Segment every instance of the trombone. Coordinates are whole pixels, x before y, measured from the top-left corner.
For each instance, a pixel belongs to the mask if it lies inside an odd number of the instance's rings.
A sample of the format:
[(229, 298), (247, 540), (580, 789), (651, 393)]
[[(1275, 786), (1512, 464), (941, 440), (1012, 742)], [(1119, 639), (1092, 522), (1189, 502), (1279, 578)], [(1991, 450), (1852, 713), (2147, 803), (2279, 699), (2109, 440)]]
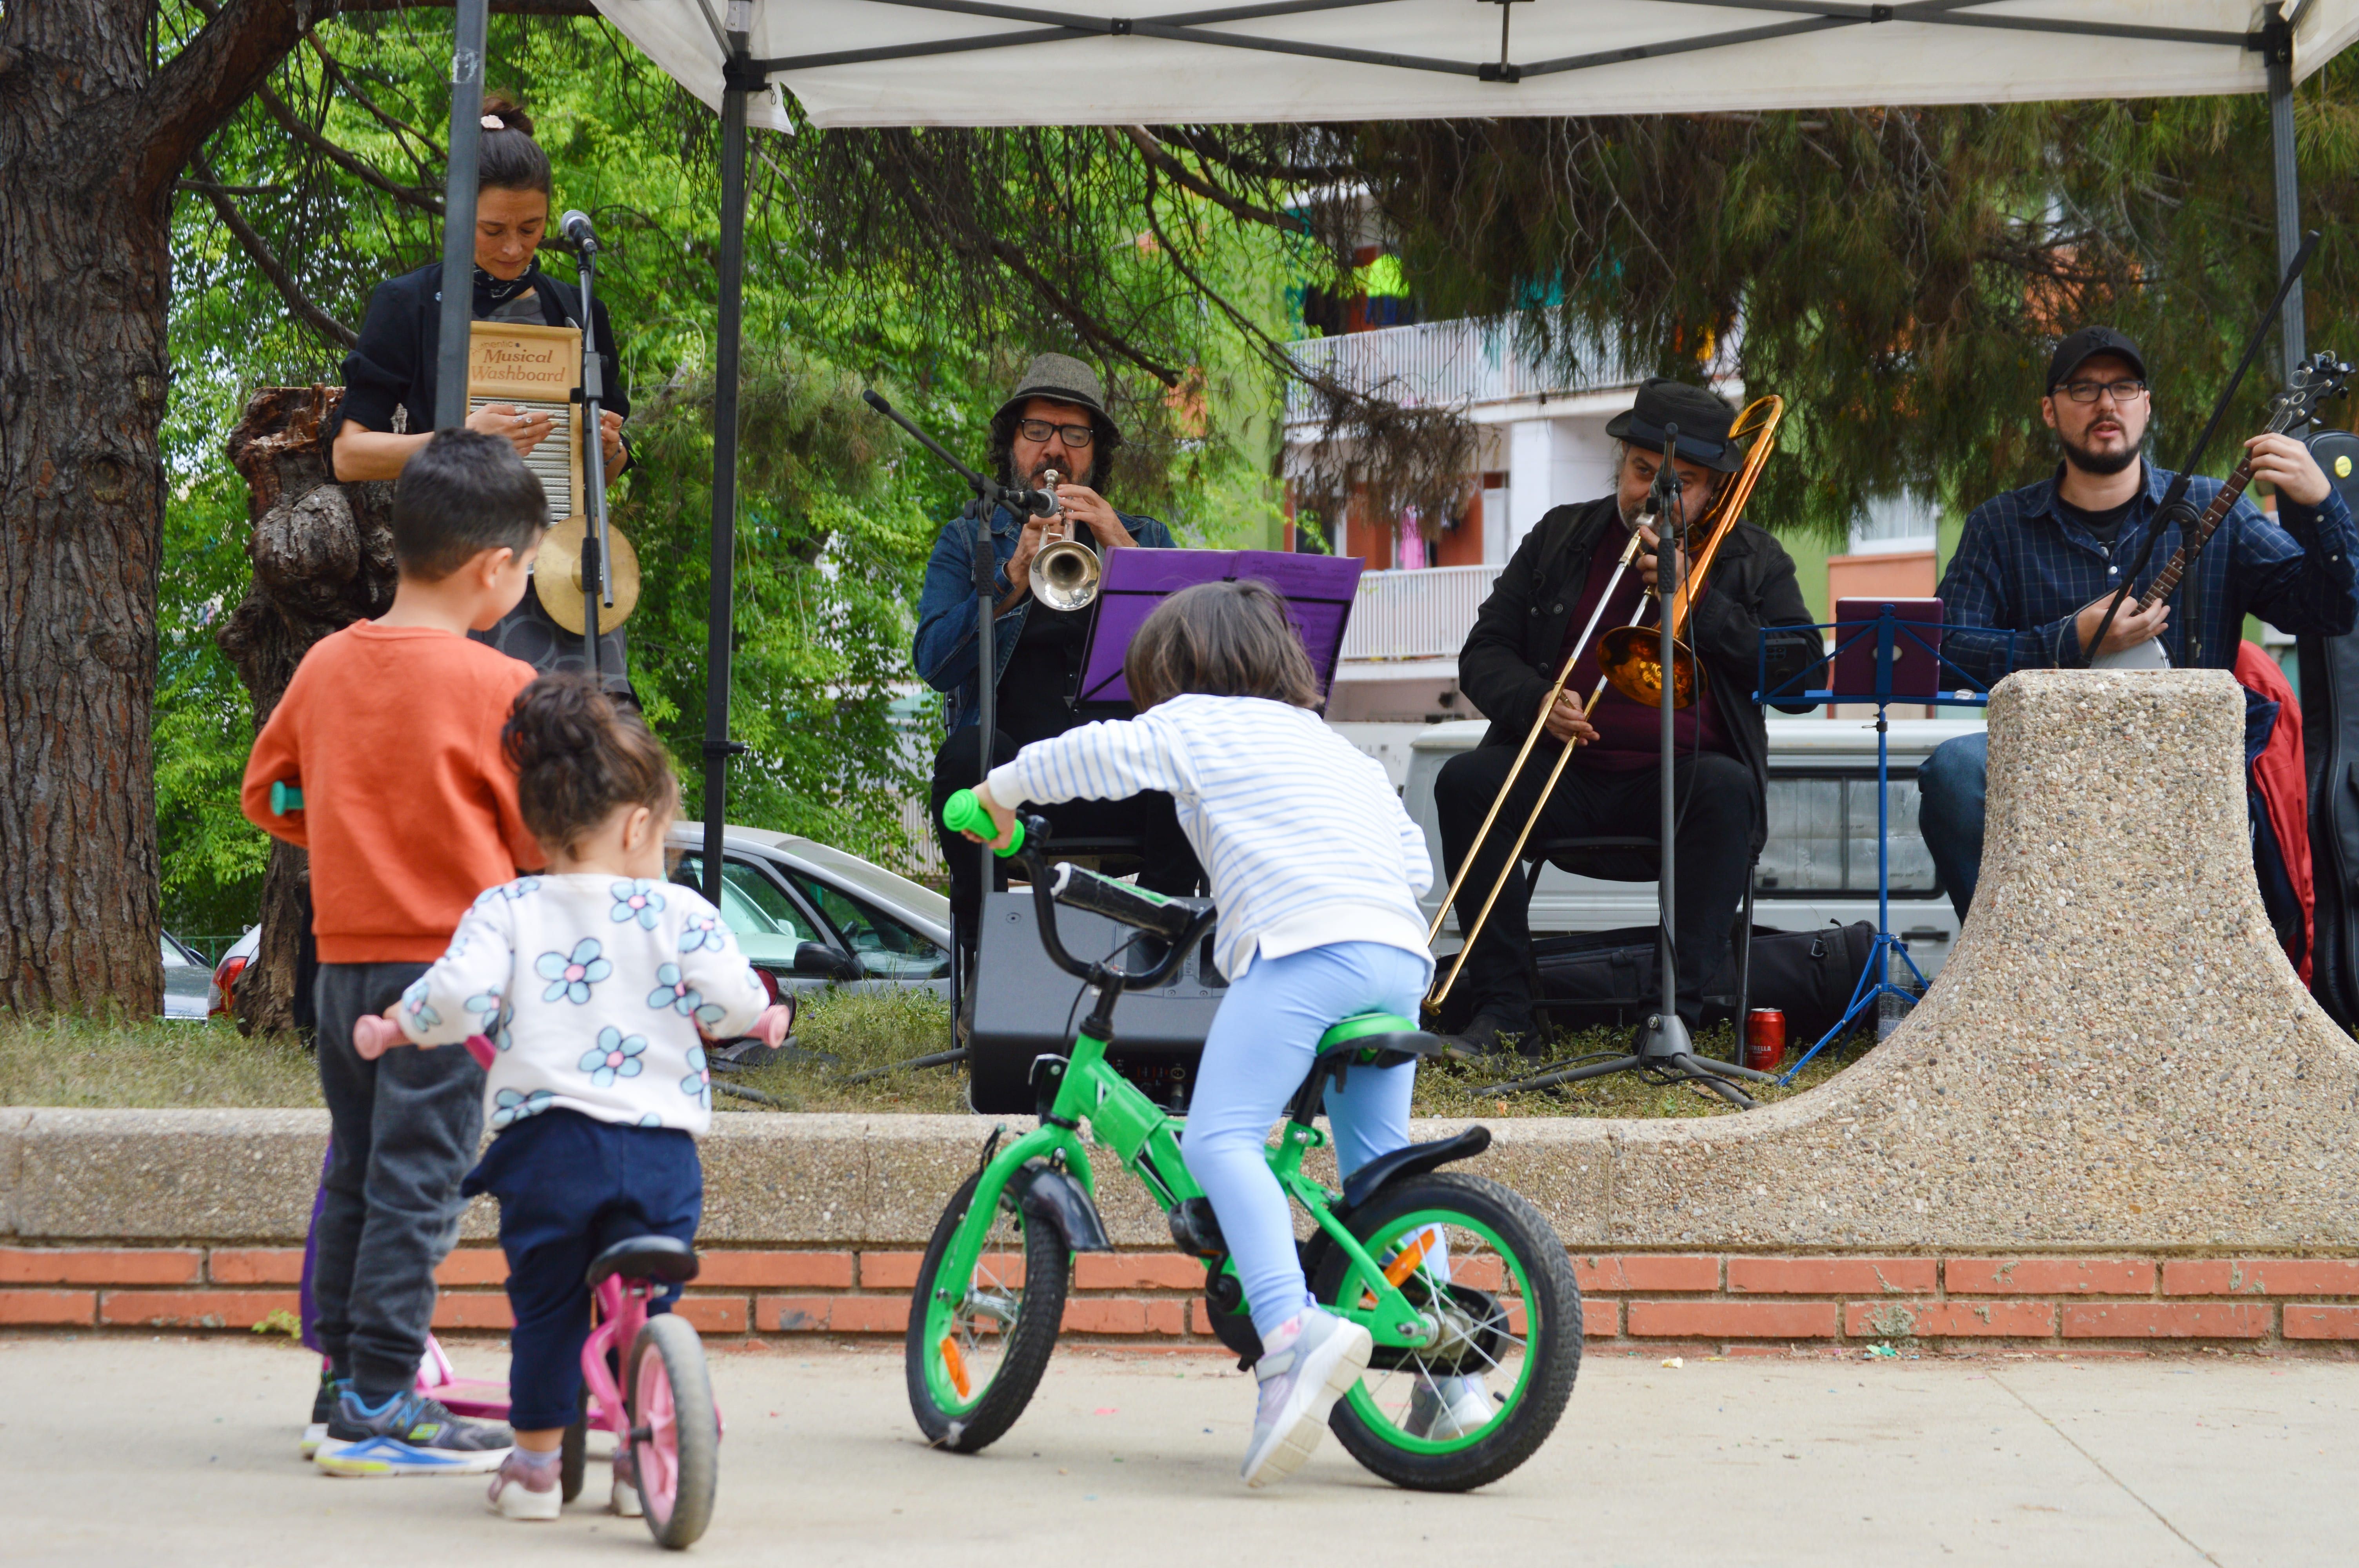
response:
[[(1701, 667), (1680, 638), (1718, 547), (1741, 516), (1771, 452), (1783, 411), (1782, 399), (1773, 395), (1756, 400), (1742, 411), (1729, 431), (1731, 440), (1751, 438), (1741, 470), (1695, 526), (1706, 532), (1705, 543), (1673, 596), (1670, 620), (1675, 706), (1688, 706), (1701, 684)], [(1437, 939), (1480, 852), (1626, 569), (1641, 549), (1641, 535), (1636, 527), (1582, 633), (1571, 649), (1428, 931), (1428, 946)], [(1608, 632), (1600, 648), (1603, 676), (1583, 704), (1583, 718), (1593, 712), (1608, 684), (1632, 700), (1650, 705), (1659, 702), (1660, 628), (1640, 625), (1657, 599), (1644, 598), (1629, 623)], [(1565, 743), (1443, 980), (1423, 1005), (1429, 1017), (1442, 1008), (1507, 879), (1516, 873), (1523, 848), (1578, 744)], [(1651, 512), (1639, 518), (1639, 527), (1657, 526)], [(1677, 531), (1657, 527), (1658, 540)]]

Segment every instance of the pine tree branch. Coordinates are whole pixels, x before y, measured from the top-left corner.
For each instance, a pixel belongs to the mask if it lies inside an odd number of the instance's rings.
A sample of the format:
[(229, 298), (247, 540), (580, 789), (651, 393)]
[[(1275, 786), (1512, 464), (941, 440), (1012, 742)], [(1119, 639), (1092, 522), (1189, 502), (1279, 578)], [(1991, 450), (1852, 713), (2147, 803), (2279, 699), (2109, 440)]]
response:
[(1125, 335), (1104, 323), (1038, 270), (1016, 244), (995, 234), (986, 237), (985, 245), (990, 254), (1020, 277), (1090, 341), (1137, 365), (1168, 386), (1177, 385), (1181, 376), (1178, 369), (1159, 363), (1131, 343)]
[(206, 156), (200, 150), (188, 162), (199, 178), (182, 182), (205, 194), (216, 213), (255, 265), (300, 319), (315, 330), (350, 351), (357, 345), (357, 335), (319, 307), (304, 292), (259, 232), (255, 231), (234, 204)]
[(1219, 188), (1186, 168), (1143, 125), (1105, 128), (1110, 138), (1118, 133), (1143, 155), (1151, 166), (1185, 189), (1213, 202), (1239, 218), (1288, 233), (1307, 235), (1310, 231), (1308, 222), (1300, 217), (1278, 213), (1252, 204)]
[(205, 142), (282, 62), (301, 38), (330, 11), (334, 0), (230, 0), (217, 7), (205, 7), (210, 18), (178, 53), (153, 75), (141, 95), (136, 116), (148, 128), (139, 145), (136, 190), (160, 200)]
[(393, 181), (372, 166), (329, 139), (303, 121), (273, 90), (266, 85), (256, 87), (255, 97), (276, 122), (293, 137), (317, 151), (366, 184), (410, 206), (438, 217), (443, 213), (443, 202), (429, 191)]

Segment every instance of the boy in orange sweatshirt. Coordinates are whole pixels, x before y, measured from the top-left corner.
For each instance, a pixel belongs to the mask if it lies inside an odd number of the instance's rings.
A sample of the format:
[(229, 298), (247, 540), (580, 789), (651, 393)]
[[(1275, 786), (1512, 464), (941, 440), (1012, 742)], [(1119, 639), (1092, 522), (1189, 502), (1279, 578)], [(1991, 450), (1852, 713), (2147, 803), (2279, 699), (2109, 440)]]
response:
[[(309, 849), (317, 950), (317, 1054), (333, 1151), (315, 1232), (317, 1331), (329, 1364), (313, 1420), (326, 1427), (315, 1458), (336, 1475), (472, 1474), (496, 1468), (512, 1441), (506, 1428), (458, 1419), (414, 1389), (435, 1300), (434, 1271), (456, 1240), (461, 1185), (482, 1137), (484, 1071), (467, 1052), (400, 1052), (364, 1061), (353, 1047), (354, 1020), (383, 1011), (444, 952), (461, 916), (482, 891), (541, 865), (541, 850), (519, 815), (514, 766), (502, 754), (501, 728), (534, 669), (465, 635), (491, 626), (520, 600), (548, 514), (543, 487), (504, 438), (462, 429), (439, 433), (406, 463), (397, 485), (391, 525), (400, 579), (391, 610), (325, 637), (308, 652), (256, 741), (243, 781), (244, 813), (268, 832)], [(274, 813), (272, 786), (299, 787), (302, 807)]]

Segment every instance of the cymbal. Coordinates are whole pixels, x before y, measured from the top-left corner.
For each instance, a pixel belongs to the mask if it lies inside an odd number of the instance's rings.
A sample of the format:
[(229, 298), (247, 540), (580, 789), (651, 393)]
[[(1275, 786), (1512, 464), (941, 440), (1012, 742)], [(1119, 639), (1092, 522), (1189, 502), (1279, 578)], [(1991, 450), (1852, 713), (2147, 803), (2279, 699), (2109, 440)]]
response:
[[(583, 590), (580, 577), (586, 523), (580, 531), (571, 520), (547, 531), (534, 560), (534, 588), (544, 609), (560, 626), (578, 635), (587, 629)], [(614, 605), (600, 604), (599, 622), (602, 633), (619, 627), (635, 610), (641, 588), (640, 569), (635, 549), (624, 533), (609, 525), (608, 545)]]

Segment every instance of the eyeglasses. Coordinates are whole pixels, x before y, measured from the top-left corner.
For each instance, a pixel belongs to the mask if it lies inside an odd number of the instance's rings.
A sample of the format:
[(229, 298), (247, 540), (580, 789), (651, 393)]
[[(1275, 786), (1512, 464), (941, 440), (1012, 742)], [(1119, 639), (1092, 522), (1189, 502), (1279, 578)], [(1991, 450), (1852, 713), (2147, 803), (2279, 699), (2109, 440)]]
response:
[(2146, 395), (2148, 388), (2143, 381), (2129, 379), (2109, 383), (2076, 382), (2065, 384), (2056, 389), (2076, 404), (2094, 404), (2103, 395), (2111, 394), (2115, 404), (2125, 406), (2136, 402)]
[(1037, 443), (1046, 443), (1053, 433), (1062, 438), (1063, 444), (1070, 449), (1078, 450), (1090, 447), (1095, 436), (1091, 425), (1057, 425), (1045, 419), (1028, 418), (1019, 421), (1016, 428), (1024, 439)]

